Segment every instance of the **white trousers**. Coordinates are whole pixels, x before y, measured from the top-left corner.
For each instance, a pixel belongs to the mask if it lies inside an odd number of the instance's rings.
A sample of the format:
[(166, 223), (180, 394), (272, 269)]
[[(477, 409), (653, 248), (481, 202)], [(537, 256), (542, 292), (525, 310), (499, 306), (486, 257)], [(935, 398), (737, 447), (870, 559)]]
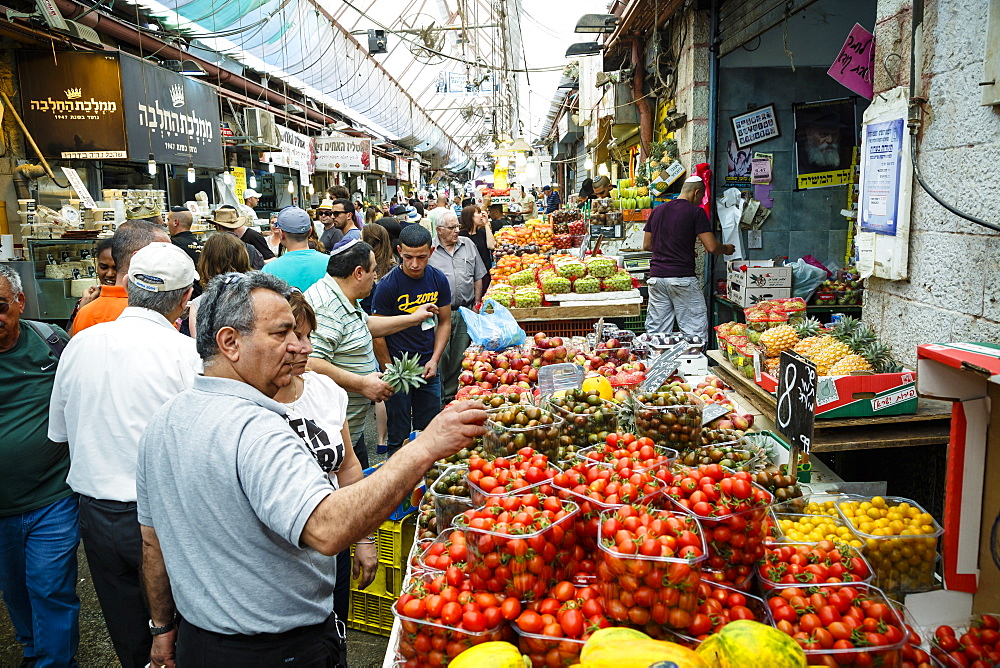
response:
[(646, 280), (649, 295), (646, 322), (646, 331), (650, 333), (674, 333), (675, 325), (683, 334), (700, 336), (702, 341), (708, 341), (708, 315), (706, 301), (697, 277), (672, 278), (652, 277)]

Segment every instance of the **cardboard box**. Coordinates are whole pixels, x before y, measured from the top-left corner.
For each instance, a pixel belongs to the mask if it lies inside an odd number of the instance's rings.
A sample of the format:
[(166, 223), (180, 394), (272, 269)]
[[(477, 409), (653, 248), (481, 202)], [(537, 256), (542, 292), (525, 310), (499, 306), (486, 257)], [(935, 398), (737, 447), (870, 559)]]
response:
[(739, 306), (745, 308), (762, 301), (766, 301), (772, 299), (791, 297), (791, 287), (779, 288), (762, 288), (752, 287), (742, 284), (729, 282), (727, 298), (735, 303)]
[[(817, 397), (816, 418), (876, 417), (915, 414), (917, 406), (916, 374), (910, 371), (898, 373), (820, 377), (817, 387)], [(769, 392), (776, 393), (778, 384), (777, 378), (765, 372), (761, 374), (760, 386)]]
[(761, 289), (766, 288), (792, 288), (792, 269), (788, 267), (775, 266), (772, 260), (753, 261), (745, 260), (733, 260), (728, 263), (728, 284), (733, 285), (739, 285), (744, 287)]
[(970, 611), (993, 612), (1000, 608), (1000, 411), (991, 411), (1000, 399), (1000, 346), (987, 343), (953, 343), (949, 344), (924, 344), (917, 346), (920, 396), (954, 402), (946, 475), (943, 548), (945, 584), (948, 589), (971, 594)]

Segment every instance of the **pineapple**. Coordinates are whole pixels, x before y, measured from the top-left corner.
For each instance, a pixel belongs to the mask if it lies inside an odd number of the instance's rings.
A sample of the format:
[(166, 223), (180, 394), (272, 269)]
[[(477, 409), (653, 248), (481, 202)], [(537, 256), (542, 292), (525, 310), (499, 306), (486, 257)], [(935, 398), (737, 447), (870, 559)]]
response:
[(858, 319), (848, 316), (844, 316), (837, 325), (833, 326), (832, 336), (839, 341), (846, 343), (861, 327), (868, 327)]
[(830, 369), (839, 361), (851, 353), (851, 351), (847, 344), (832, 337), (824, 337), (815, 346), (810, 357), (817, 366), (817, 372), (819, 376), (830, 375)]
[(884, 343), (876, 341), (866, 347), (861, 353), (873, 368), (876, 373), (893, 373), (901, 371), (902, 367), (894, 357), (892, 353), (891, 347)]
[(809, 358), (817, 344), (821, 343), (823, 337), (817, 336), (811, 336), (802, 339), (793, 349), (793, 351)]
[(800, 340), (818, 336), (822, 328), (822, 324), (816, 318), (810, 317), (793, 326)]
[(844, 357), (829, 369), (829, 375), (835, 376), (842, 375), (849, 375), (854, 372), (859, 371), (864, 371), (869, 372), (873, 371), (872, 365), (861, 355), (852, 353)]
[(761, 334), (759, 344), (764, 347), (766, 356), (769, 357), (778, 357), (782, 351), (789, 350), (793, 348), (798, 342), (799, 338), (794, 329), (788, 325), (779, 325), (781, 326), (771, 328)]
[(867, 325), (863, 324), (845, 341), (851, 349), (853, 353), (864, 356), (864, 351), (874, 344), (878, 341), (877, 337), (873, 331)]

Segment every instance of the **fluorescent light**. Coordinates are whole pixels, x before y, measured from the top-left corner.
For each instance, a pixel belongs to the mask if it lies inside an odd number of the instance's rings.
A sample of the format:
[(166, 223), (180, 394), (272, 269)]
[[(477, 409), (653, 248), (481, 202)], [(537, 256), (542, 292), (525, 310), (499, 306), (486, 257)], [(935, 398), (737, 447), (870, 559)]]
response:
[(588, 155), (584, 163), (584, 169), (588, 171), (592, 171), (594, 166), (593, 162), (590, 156)]
[(255, 175), (251, 174), (249, 178), (249, 185), (251, 189), (256, 189), (257, 187), (257, 180)]
[(153, 154), (149, 152), (149, 157), (147, 163), (148, 172), (151, 177), (155, 177), (157, 172), (157, 165)]
[(295, 186), (294, 181), (290, 180), (288, 183), (288, 191), (291, 195), (295, 193)]
[(187, 179), (189, 183), (194, 183), (196, 179), (196, 172), (191, 162), (190, 161), (187, 170)]

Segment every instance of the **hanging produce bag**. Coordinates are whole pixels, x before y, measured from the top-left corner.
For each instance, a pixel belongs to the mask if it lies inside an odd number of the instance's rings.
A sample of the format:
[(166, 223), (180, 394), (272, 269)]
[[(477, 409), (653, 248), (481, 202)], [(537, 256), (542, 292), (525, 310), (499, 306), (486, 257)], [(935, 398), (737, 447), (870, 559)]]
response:
[(522, 344), (525, 340), (526, 336), (508, 309), (494, 299), (485, 299), (479, 314), (465, 307), (460, 307), (461, 315), (464, 319), (472, 342), (489, 350), (498, 351), (513, 346)]

